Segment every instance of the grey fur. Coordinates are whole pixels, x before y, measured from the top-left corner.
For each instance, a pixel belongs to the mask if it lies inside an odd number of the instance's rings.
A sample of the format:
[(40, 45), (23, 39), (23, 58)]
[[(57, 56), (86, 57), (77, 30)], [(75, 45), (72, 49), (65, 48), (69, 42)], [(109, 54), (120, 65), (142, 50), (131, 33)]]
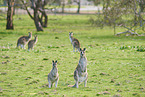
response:
[(73, 33), (71, 32), (69, 32), (69, 36), (71, 43), (73, 47), (73, 49), (74, 53), (76, 48), (76, 51), (79, 51), (80, 49), (80, 44), (79, 40), (73, 37)]
[(29, 42), (32, 36), (32, 32), (29, 32), (29, 36), (22, 36), (18, 39), (17, 44), (17, 48), (19, 48), (19, 46), (24, 49), (25, 49), (25, 45)]
[(86, 87), (88, 77), (87, 68), (87, 59), (85, 55), (85, 52), (86, 48), (83, 49), (83, 51), (80, 47), (80, 59), (78, 64), (74, 72), (74, 78), (76, 82), (74, 86), (72, 86), (78, 88), (79, 84), (79, 83), (84, 82), (84, 87)]
[(33, 49), (35, 44), (37, 43), (38, 39), (37, 35), (33, 36), (35, 37), (34, 40), (30, 40), (28, 43), (28, 51), (31, 49)]
[(56, 88), (58, 83), (59, 77), (57, 65), (57, 59), (54, 63), (54, 61), (52, 61), (53, 67), (51, 71), (48, 75), (48, 79), (49, 87), (50, 89), (52, 87), (54, 82), (55, 82), (55, 86)]

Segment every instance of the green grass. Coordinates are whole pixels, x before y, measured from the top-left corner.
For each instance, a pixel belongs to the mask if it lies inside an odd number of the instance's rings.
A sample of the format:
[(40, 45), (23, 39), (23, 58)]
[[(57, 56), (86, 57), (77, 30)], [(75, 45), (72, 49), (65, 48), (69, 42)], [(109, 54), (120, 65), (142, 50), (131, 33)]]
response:
[[(60, 97), (79, 97), (110, 96), (119, 95), (123, 97), (145, 97), (145, 54), (144, 50), (145, 44), (145, 37), (127, 37), (123, 36), (119, 37), (113, 35), (113, 29), (109, 27), (106, 27), (103, 29), (98, 28), (91, 25), (88, 20), (89, 20), (90, 16), (84, 15), (49, 15), (48, 27), (44, 29), (44, 32), (36, 32), (36, 30), (33, 22), (28, 16), (24, 15), (20, 15), (18, 16), (14, 16), (14, 30), (5, 30), (6, 20), (1, 18), (0, 27), (0, 53), (1, 51), (0, 60), (0, 96), (7, 97), (14, 97), (18, 96), (33, 97), (37, 96), (39, 97), (43, 96)], [(73, 73), (77, 64), (79, 60), (79, 52), (73, 52), (72, 46), (69, 39), (69, 31), (74, 31), (74, 37), (78, 38), (81, 44), (81, 47), (87, 49), (86, 54), (88, 61), (88, 74), (89, 74), (87, 87), (84, 87), (82, 83), (78, 89), (68, 87), (68, 85), (73, 85), (75, 82), (73, 77)], [(29, 31), (33, 31), (33, 37), (36, 33), (38, 36), (38, 42), (35, 47), (33, 51), (27, 52), (27, 45), (25, 50), (21, 49), (16, 49), (16, 43), (18, 38), (23, 35), (27, 35)], [(52, 67), (52, 60), (58, 60), (59, 80), (57, 89), (54, 87), (50, 89), (48, 88), (47, 75), (50, 71)], [(117, 32), (120, 32), (126, 30), (121, 28), (117, 28)]]

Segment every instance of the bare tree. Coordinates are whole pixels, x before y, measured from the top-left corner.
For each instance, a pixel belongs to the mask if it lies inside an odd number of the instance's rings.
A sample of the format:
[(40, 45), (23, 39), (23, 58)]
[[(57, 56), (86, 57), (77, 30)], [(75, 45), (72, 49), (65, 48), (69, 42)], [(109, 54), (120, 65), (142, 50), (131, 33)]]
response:
[(65, 4), (65, 0), (62, 0), (62, 5), (61, 3), (62, 7), (62, 13), (64, 13)]
[(81, 0), (74, 0), (74, 2), (76, 2), (78, 6), (77, 13), (80, 13), (81, 4)]
[(14, 29), (13, 22), (13, 17), (14, 5), (14, 1), (16, 0), (7, 0), (8, 7), (7, 16), (7, 22), (6, 29)]
[[(33, 18), (37, 31), (43, 31), (43, 27), (47, 27), (47, 25), (48, 17), (46, 13), (45, 6), (49, 3), (51, 3), (55, 1), (56, 0), (28, 0), (28, 2), (27, 2), (23, 0), (21, 0), (21, 1), (24, 6), (24, 7), (28, 14), (31, 18), (32, 20)], [(31, 8), (33, 11), (33, 16), (31, 13), (28, 8), (28, 6), (31, 6)], [(30, 1), (30, 5), (29, 3)]]
[(33, 9), (33, 17), (31, 14), (29, 10), (28, 9), (28, 5), (27, 7), (28, 3), (25, 3), (24, 0), (21, 0), (21, 1), (23, 4), (28, 14), (31, 18), (32, 20), (33, 18), (37, 31), (43, 31), (42, 24), (41, 26), (39, 14), (39, 10), (41, 6), (41, 0), (36, 0), (38, 1), (34, 0), (30, 0), (31, 4), (32, 4), (31, 8)]
[[(47, 5), (48, 1), (49, 0), (42, 0), (41, 8), (38, 10), (42, 13), (41, 14), (40, 22), (43, 27), (47, 27), (48, 16), (47, 15), (44, 7)], [(54, 0), (50, 0), (52, 1)]]

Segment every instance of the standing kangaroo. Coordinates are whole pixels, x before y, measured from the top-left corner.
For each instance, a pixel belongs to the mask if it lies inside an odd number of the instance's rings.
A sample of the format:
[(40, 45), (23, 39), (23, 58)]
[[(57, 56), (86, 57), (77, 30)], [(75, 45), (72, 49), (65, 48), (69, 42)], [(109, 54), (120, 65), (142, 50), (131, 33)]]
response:
[(87, 59), (85, 55), (85, 51), (86, 49), (85, 47), (82, 51), (81, 47), (79, 51), (80, 51), (80, 57), (79, 62), (74, 72), (74, 78), (76, 82), (74, 86), (72, 86), (78, 88), (79, 84), (79, 83), (84, 82), (84, 87), (86, 87), (88, 77), (87, 68)]
[(17, 44), (17, 48), (19, 48), (19, 46), (24, 49), (25, 49), (25, 45), (29, 42), (32, 36), (32, 32), (29, 32), (29, 36), (22, 36), (18, 39)]
[(80, 48), (80, 44), (79, 40), (73, 37), (73, 33), (71, 32), (69, 32), (69, 36), (71, 43), (73, 47), (73, 52), (75, 52), (75, 47), (77, 52), (77, 49), (79, 52)]
[(48, 79), (49, 87), (50, 89), (52, 87), (54, 82), (55, 82), (55, 87), (57, 87), (58, 81), (59, 80), (59, 76), (57, 66), (57, 59), (54, 63), (53, 59), (52, 62), (53, 67), (51, 71), (48, 75)]
[(33, 36), (35, 37), (34, 40), (30, 40), (28, 44), (28, 51), (31, 49), (33, 49), (35, 44), (37, 43), (38, 39), (37, 35)]

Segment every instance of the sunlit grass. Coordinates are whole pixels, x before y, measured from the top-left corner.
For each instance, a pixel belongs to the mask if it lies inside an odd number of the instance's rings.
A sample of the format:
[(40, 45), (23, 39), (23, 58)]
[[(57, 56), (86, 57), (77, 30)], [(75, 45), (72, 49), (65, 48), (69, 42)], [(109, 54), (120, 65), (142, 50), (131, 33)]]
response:
[[(28, 16), (24, 15), (16, 16), (15, 15), (14, 20), (15, 30), (5, 30), (6, 20), (2, 20), (0, 23), (0, 41), (0, 53), (1, 51), (0, 60), (0, 96), (9, 96), (13, 97), (20, 96), (47, 96), (60, 97), (64, 96), (69, 97), (78, 97), (83, 96), (87, 97), (102, 96), (110, 96), (119, 95), (125, 97), (137, 96), (144, 97), (145, 95), (145, 61), (144, 59), (145, 53), (137, 50), (137, 47), (145, 47), (144, 41), (145, 41), (144, 36), (140, 37), (127, 37), (123, 36), (119, 37), (115, 36), (112, 28), (106, 27), (103, 29), (91, 25), (88, 20), (89, 20), (90, 16), (86, 15), (49, 15), (48, 26), (47, 28), (44, 28), (44, 32), (36, 32), (36, 30), (33, 22)], [(68, 31), (73, 31), (76, 38), (79, 39), (82, 48), (87, 48), (86, 55), (88, 62), (88, 67), (87, 65), (89, 75), (87, 87), (84, 87), (82, 83), (78, 89), (68, 87), (68, 85), (73, 85), (75, 82), (73, 77), (73, 73), (77, 64), (79, 60), (79, 52), (72, 52), (73, 50), (69, 38)], [(23, 35), (27, 35), (29, 31), (33, 31), (33, 39), (35, 34), (39, 35), (38, 36), (38, 42), (34, 48), (34, 50), (29, 52), (27, 50), (27, 45), (25, 50), (20, 49), (16, 49), (16, 43), (18, 38)], [(52, 67), (52, 60), (58, 60), (58, 67), (60, 79), (58, 83), (58, 88), (53, 87), (52, 89), (48, 89), (47, 75), (50, 71)], [(125, 29), (117, 28), (118, 32), (126, 30)]]

